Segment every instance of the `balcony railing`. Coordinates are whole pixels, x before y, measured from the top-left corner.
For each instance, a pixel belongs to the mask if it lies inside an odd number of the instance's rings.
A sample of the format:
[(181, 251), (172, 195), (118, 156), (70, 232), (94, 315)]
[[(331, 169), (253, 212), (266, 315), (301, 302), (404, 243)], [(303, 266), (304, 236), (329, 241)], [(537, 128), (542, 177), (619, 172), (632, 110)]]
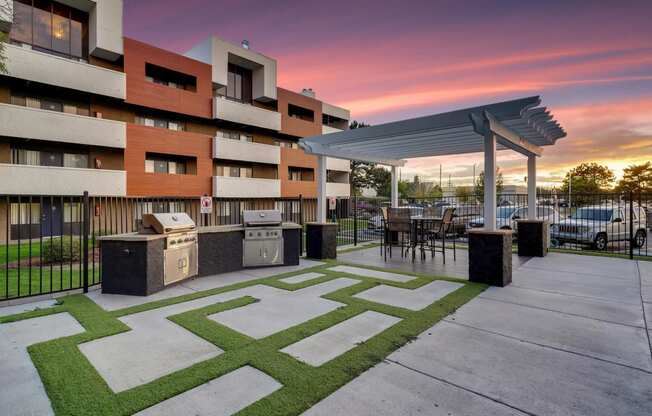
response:
[(0, 194), (37, 195), (41, 194), (50, 195), (81, 195), (86, 190), (92, 195), (115, 196), (126, 196), (126, 172), (121, 170), (89, 169), (61, 167), (8, 164), (0, 164), (0, 177), (4, 180), (0, 181)]
[(280, 147), (266, 144), (229, 139), (219, 137), (215, 137), (213, 143), (213, 157), (219, 159), (244, 161), (280, 165)]
[(257, 107), (247, 104), (231, 100), (224, 97), (216, 96), (213, 100), (213, 117), (219, 119), (268, 129), (278, 131), (281, 129), (281, 114), (277, 112)]
[(81, 144), (118, 148), (126, 148), (126, 123), (117, 121), (65, 113), (7, 104), (0, 104), (0, 135), (3, 136)]
[(339, 132), (344, 130), (340, 129), (325, 125), (322, 125), (322, 134), (327, 134)]
[(249, 178), (244, 177), (233, 177), (213, 176), (213, 197), (236, 198), (256, 198), (281, 197), (281, 181), (277, 179)]
[(60, 57), (33, 50), (29, 48), (5, 43), (5, 48), (8, 74), (13, 77), (92, 93), (122, 99), (126, 99), (126, 77), (124, 73), (105, 68)]
[(328, 157), (326, 161), (327, 169), (330, 170), (339, 171), (350, 172), (351, 168), (350, 167), (350, 160), (333, 158), (329, 157)]

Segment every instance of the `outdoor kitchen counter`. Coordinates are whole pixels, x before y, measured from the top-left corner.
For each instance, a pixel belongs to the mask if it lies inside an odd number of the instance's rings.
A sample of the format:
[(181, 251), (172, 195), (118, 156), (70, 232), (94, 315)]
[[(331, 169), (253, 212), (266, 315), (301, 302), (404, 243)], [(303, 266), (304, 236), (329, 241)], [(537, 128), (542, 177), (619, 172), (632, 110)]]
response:
[[(220, 226), (198, 227), (199, 239), (199, 276), (205, 276), (235, 271), (243, 269), (243, 251), (244, 225), (226, 225)], [(295, 223), (283, 223), (282, 228), (284, 243), (284, 265), (299, 265), (301, 226)]]
[[(163, 279), (164, 272), (163, 265), (166, 234), (158, 234), (153, 231), (145, 231), (140, 233), (129, 233), (99, 237), (102, 255), (102, 292), (107, 293), (138, 295), (148, 295), (166, 288)], [(243, 269), (243, 251), (244, 225), (222, 225), (219, 226), (198, 227), (198, 276), (214, 275)], [(284, 243), (283, 265), (299, 265), (301, 226), (294, 223), (283, 223), (282, 228)]]

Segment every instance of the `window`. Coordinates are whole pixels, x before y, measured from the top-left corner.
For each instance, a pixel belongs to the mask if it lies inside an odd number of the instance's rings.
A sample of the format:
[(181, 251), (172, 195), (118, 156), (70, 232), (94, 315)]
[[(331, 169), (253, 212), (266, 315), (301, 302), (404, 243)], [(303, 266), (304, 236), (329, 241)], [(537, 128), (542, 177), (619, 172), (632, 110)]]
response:
[(28, 224), (40, 224), (40, 203), (11, 203), (11, 212), (10, 219), (11, 225)]
[(322, 113), (322, 124), (331, 127), (343, 130), (346, 129), (347, 125), (347, 120), (332, 116), (324, 113), (323, 115)]
[(314, 111), (309, 109), (292, 104), (288, 104), (288, 115), (291, 117), (301, 119), (307, 121), (314, 122)]
[(80, 168), (89, 168), (88, 161), (88, 155), (84, 154), (80, 154), (64, 153), (64, 163), (63, 161), (65, 167)]
[(176, 131), (185, 131), (185, 124), (180, 121), (176, 120), (168, 120), (166, 119), (147, 116), (135, 116), (135, 123), (141, 125), (152, 127), (163, 128)]
[(63, 112), (70, 114), (74, 114), (86, 116), (90, 116), (90, 104), (65, 99), (44, 97), (34, 92), (25, 93), (22, 91), (17, 91), (11, 90), (11, 104), (52, 111)]
[(149, 63), (145, 63), (145, 77), (147, 81), (157, 84), (195, 92), (197, 84), (197, 80), (195, 76), (189, 75), (156, 65)]
[(145, 172), (150, 173), (177, 174), (187, 174), (187, 162), (181, 158), (171, 156), (147, 154), (145, 164)]
[(217, 134), (219, 134), (224, 138), (234, 140), (244, 141), (249, 142), (253, 142), (253, 135), (250, 135), (236, 132), (222, 131), (221, 131)]
[(289, 141), (277, 140), (276, 138), (274, 141), (274, 145), (279, 146), (285, 148), (297, 149), (299, 148), (298, 143)]
[(216, 166), (216, 176), (231, 177), (236, 177), (249, 178), (253, 177), (253, 171), (252, 167), (228, 166), (224, 165)]
[(81, 222), (81, 218), (82, 208), (80, 203), (71, 203), (65, 202), (63, 208), (63, 219), (65, 223), (74, 223)]
[(40, 152), (26, 149), (12, 148), (12, 164), (30, 165), (39, 166), (40, 164)]
[(309, 168), (289, 167), (288, 170), (288, 176), (289, 180), (294, 181), (314, 181), (314, 170)]
[(252, 74), (251, 70), (232, 64), (228, 64), (227, 85), (216, 90), (216, 94), (237, 101), (248, 103), (252, 103)]
[(88, 14), (81, 11), (62, 4), (47, 0), (23, 0), (14, 2), (14, 20), (10, 33), (10, 40), (17, 43), (31, 45), (34, 49), (73, 59), (82, 59), (86, 58), (88, 39)]
[(12, 148), (12, 163), (14, 164), (40, 166), (52, 166), (80, 168), (88, 168), (88, 155), (81, 153), (66, 153), (58, 151), (43, 151), (20, 148)]

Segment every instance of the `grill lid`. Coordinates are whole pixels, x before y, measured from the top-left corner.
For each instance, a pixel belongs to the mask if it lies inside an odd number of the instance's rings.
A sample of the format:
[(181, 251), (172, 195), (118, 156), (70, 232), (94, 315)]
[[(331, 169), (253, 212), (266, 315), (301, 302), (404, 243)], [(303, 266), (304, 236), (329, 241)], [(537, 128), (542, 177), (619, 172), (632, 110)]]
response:
[(153, 214), (143, 214), (142, 219), (144, 228), (151, 228), (160, 234), (165, 234), (188, 231), (194, 230), (196, 226), (193, 220), (185, 213), (157, 213)]
[(276, 210), (244, 210), (243, 213), (243, 222), (245, 226), (259, 226), (280, 225), (282, 222), (282, 215), (280, 211)]

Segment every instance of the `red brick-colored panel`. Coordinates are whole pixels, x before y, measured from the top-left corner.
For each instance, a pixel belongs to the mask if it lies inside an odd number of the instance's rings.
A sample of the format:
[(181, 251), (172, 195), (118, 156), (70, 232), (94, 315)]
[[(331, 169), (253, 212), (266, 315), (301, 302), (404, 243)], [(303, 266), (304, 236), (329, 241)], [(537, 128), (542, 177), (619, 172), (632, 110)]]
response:
[[(125, 37), (124, 42), (124, 67), (127, 78), (127, 102), (148, 107), (206, 118), (212, 118), (212, 69), (210, 65)], [(146, 63), (152, 64), (185, 74), (196, 77), (196, 91), (186, 90), (168, 86), (155, 84), (145, 79), (145, 71)]]
[[(307, 137), (321, 134), (322, 128), (322, 105), (321, 101), (281, 88), (277, 88), (278, 110), (282, 114), (281, 123), (281, 132), (290, 135), (297, 137)], [(288, 105), (291, 104), (314, 111), (314, 121), (308, 121), (298, 118), (290, 117), (288, 113)]]
[[(138, 125), (128, 124), (127, 129), (127, 146), (125, 152), (125, 165), (127, 172), (127, 194), (131, 196), (199, 196), (205, 194), (212, 195), (212, 136), (195, 133), (173, 131), (165, 129)], [(147, 152), (192, 157), (196, 158), (197, 171), (196, 175), (192, 174), (180, 175), (173, 174), (145, 173), (145, 160)]]

